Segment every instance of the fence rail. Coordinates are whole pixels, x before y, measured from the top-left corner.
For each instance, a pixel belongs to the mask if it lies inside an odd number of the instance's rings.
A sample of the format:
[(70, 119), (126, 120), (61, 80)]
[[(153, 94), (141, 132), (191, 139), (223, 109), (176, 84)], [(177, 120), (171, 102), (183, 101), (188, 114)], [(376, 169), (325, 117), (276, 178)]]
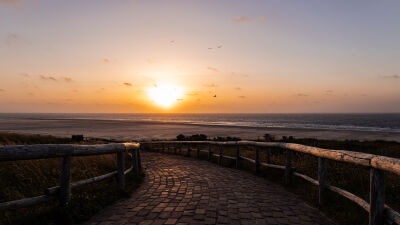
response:
[[(327, 190), (332, 191), (356, 203), (369, 213), (369, 225), (397, 224), (400, 225), (400, 214), (385, 204), (384, 179), (384, 171), (400, 175), (400, 159), (393, 158), (382, 156), (344, 150), (334, 150), (308, 146), (292, 143), (270, 142), (259, 142), (249, 141), (227, 142), (201, 141), (157, 141), (155, 142), (142, 142), (142, 144), (149, 144), (151, 149), (154, 149), (152, 144), (162, 144), (161, 150), (165, 150), (165, 144), (168, 150), (171, 144), (175, 154), (182, 154), (182, 145), (187, 145), (187, 150), (186, 155), (190, 157), (192, 149), (191, 146), (197, 146), (197, 157), (200, 157), (200, 152), (208, 153), (208, 159), (210, 160), (212, 156), (217, 157), (220, 166), (222, 158), (228, 159), (236, 161), (236, 167), (238, 167), (241, 160), (245, 160), (251, 163), (255, 164), (255, 169), (258, 173), (260, 165), (267, 167), (284, 170), (284, 179), (286, 184), (290, 183), (291, 177), (294, 176), (299, 177), (319, 187), (319, 205), (327, 204), (325, 199)], [(327, 184), (326, 179), (327, 170), (326, 165), (326, 159), (358, 165), (370, 168), (370, 199), (369, 203), (357, 196), (343, 189)], [(293, 151), (307, 154), (318, 157), (318, 180), (312, 178), (308, 176), (295, 171), (291, 165), (291, 155)], [(270, 163), (270, 147), (280, 148), (286, 150), (286, 165), (276, 165)], [(255, 159), (248, 158), (240, 155), (240, 146), (247, 146), (254, 147), (255, 151)], [(236, 146), (236, 157), (228, 156), (223, 155), (223, 146)], [(267, 162), (265, 163), (260, 161), (259, 152), (261, 148), (266, 148)], [(218, 146), (218, 154), (211, 152), (211, 146)], [(208, 150), (200, 150), (199, 145), (209, 145)]]
[[(140, 144), (136, 143), (123, 143), (121, 144), (87, 145), (53, 144), (25, 145), (5, 146), (0, 146), (0, 162), (3, 161), (30, 160), (34, 159), (63, 158), (61, 170), (60, 186), (48, 188), (44, 190), (44, 195), (6, 202), (0, 203), (0, 210), (21, 208), (43, 203), (54, 200), (59, 200), (62, 205), (67, 205), (71, 197), (71, 190), (78, 187), (103, 180), (112, 177), (117, 177), (117, 188), (119, 192), (123, 192), (125, 187), (125, 175), (134, 170), (138, 177), (141, 171)], [(103, 155), (106, 154), (117, 154), (117, 170), (103, 175), (71, 183), (71, 167), (72, 157), (77, 156), (84, 156)], [(125, 170), (125, 156), (127, 153), (131, 158), (131, 167)]]

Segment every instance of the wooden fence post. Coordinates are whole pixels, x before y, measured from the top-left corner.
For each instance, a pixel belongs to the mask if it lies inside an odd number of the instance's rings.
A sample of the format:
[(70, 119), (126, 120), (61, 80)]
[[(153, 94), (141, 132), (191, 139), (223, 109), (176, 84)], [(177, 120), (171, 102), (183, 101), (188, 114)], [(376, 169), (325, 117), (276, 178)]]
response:
[(137, 148), (138, 156), (139, 173), (140, 172), (142, 171), (141, 154), (141, 149), (142, 149), (140, 145), (138, 150)]
[(191, 147), (189, 143), (187, 151), (187, 157), (190, 157), (191, 155), (191, 148), (189, 147)]
[(270, 157), (271, 153), (271, 149), (269, 148), (267, 148), (266, 151), (266, 160), (267, 164), (270, 164), (271, 162)]
[(182, 143), (180, 143), (179, 146), (179, 155), (182, 155)]
[(260, 167), (259, 152), (259, 147), (257, 146), (256, 145), (255, 164), (256, 173), (257, 173), (260, 171)]
[(117, 152), (117, 167), (118, 165), (117, 172), (117, 188), (120, 193), (123, 192), (124, 192), (125, 184), (125, 178), (124, 174), (125, 168), (125, 152)]
[(369, 221), (369, 225), (383, 225), (384, 223), (384, 206), (385, 200), (384, 177), (384, 171), (373, 168), (371, 168), (370, 171), (370, 208)]
[(162, 152), (165, 152), (165, 145), (166, 144), (162, 143)]
[(221, 165), (222, 164), (222, 160), (223, 154), (222, 156), (223, 152), (222, 145), (221, 143), (219, 146), (219, 152), (218, 165)]
[(175, 142), (174, 144), (174, 153), (176, 156), (177, 152), (177, 148)]
[(292, 170), (291, 165), (291, 150), (287, 149), (286, 150), (286, 161), (285, 178), (285, 184), (288, 185), (291, 181), (291, 175), (292, 171), (290, 170)]
[(134, 165), (135, 171), (137, 178), (140, 174), (139, 163), (139, 149), (135, 149), (133, 153), (134, 155)]
[(61, 174), (60, 185), (59, 199), (62, 206), (67, 206), (70, 200), (71, 196), (71, 170), (72, 156), (68, 155), (70, 156), (67, 156), (63, 157)]
[(199, 146), (201, 145), (197, 145), (197, 158), (200, 158), (200, 147)]
[(240, 147), (237, 143), (236, 148), (236, 168), (239, 168), (240, 154)]
[(210, 144), (208, 144), (208, 160), (210, 161), (212, 156), (212, 152), (211, 149), (212, 145)]
[(323, 206), (325, 202), (326, 190), (326, 159), (324, 158), (319, 157), (318, 160), (318, 177), (319, 187), (318, 185), (319, 191), (319, 205)]

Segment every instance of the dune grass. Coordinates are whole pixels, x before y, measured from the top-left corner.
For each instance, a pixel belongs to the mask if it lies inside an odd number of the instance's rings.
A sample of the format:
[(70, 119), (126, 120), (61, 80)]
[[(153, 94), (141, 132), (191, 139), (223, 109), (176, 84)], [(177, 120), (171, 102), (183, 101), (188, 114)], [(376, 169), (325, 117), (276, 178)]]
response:
[[(84, 186), (73, 190), (70, 205), (66, 208), (60, 208), (56, 201), (23, 209), (0, 211), (0, 224), (8, 225), (33, 224), (73, 224), (80, 223), (88, 219), (97, 212), (123, 197), (116, 192), (116, 181), (111, 178), (100, 182)], [(14, 200), (41, 195), (46, 187), (58, 186), (61, 169), (61, 159), (58, 158), (54, 159), (45, 159), (20, 161), (0, 162), (0, 202), (4, 202)], [(72, 182), (104, 174), (116, 170), (117, 166), (115, 153), (110, 155), (105, 155), (81, 157), (74, 157), (72, 163)], [(35, 135), (25, 135), (5, 133), (0, 133), (0, 145), (33, 144), (62, 144), (66, 143), (83, 144), (99, 144), (103, 142), (83, 142), (77, 143), (68, 138), (60, 138), (51, 136)], [(140, 184), (142, 177), (137, 178), (131, 173), (126, 178), (127, 184), (126, 189), (127, 193), (131, 192)]]
[[(368, 224), (368, 213), (356, 204), (335, 193), (328, 191), (327, 199), (329, 204), (321, 207), (318, 204), (318, 188), (301, 178), (293, 177), (291, 185), (285, 186), (283, 182), (284, 170), (265, 168), (261, 166), (261, 170), (258, 175), (282, 185), (282, 188), (292, 192), (315, 207), (319, 207), (326, 215), (341, 225)], [(369, 169), (364, 167), (336, 161), (327, 160), (327, 181), (330, 184), (351, 192), (369, 202)], [(290, 142), (330, 149), (340, 149), (368, 153), (380, 155), (384, 154), (390, 157), (400, 158), (400, 143), (396, 142), (378, 141), (357, 141), (351, 140), (343, 141), (327, 140), (305, 139), (292, 139)], [(317, 180), (318, 162), (317, 157), (297, 152), (292, 155), (292, 166), (300, 173), (305, 174)], [(385, 173), (386, 204), (400, 212), (400, 176), (389, 173)], [(272, 148), (271, 164), (285, 165), (286, 156), (284, 150), (276, 148)], [(255, 150), (251, 147), (241, 147), (241, 155), (250, 158), (255, 159)], [(255, 165), (244, 160), (240, 163), (240, 168), (250, 172), (255, 173)], [(236, 157), (236, 147), (224, 147), (223, 154)], [(266, 162), (266, 153), (265, 149), (261, 149), (259, 157), (262, 162)], [(234, 166), (236, 161), (224, 159), (222, 163), (226, 166)], [(220, 152), (216, 145), (211, 149), (215, 153)], [(192, 148), (192, 158), (197, 156), (196, 150)], [(207, 159), (207, 154), (203, 153), (201, 155), (202, 159)], [(207, 150), (209, 146), (201, 145), (201, 149)], [(213, 158), (212, 161), (216, 163), (218, 158)], [(162, 147), (153, 144), (153, 148)], [(283, 142), (288, 140), (275, 140)]]

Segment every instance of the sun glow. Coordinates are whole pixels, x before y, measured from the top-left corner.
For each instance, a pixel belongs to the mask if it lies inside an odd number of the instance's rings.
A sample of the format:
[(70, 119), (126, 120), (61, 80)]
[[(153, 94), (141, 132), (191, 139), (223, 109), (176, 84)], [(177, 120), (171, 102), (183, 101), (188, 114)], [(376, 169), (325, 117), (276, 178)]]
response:
[(169, 84), (159, 84), (148, 88), (148, 97), (156, 104), (162, 107), (166, 108), (170, 107), (174, 104), (181, 100), (183, 100), (182, 98), (184, 94), (184, 90), (180, 87), (175, 85)]

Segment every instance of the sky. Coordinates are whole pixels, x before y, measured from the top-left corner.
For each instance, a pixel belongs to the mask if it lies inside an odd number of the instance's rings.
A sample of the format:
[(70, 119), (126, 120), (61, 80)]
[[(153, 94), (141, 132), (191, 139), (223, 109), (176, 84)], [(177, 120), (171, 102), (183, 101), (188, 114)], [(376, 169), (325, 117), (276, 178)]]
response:
[[(329, 0), (325, 1), (315, 0), (213, 0), (79, 0), (0, 0), (0, 112), (105, 113), (301, 113), (400, 112), (400, 0)], [(178, 89), (180, 94), (170, 94)]]

